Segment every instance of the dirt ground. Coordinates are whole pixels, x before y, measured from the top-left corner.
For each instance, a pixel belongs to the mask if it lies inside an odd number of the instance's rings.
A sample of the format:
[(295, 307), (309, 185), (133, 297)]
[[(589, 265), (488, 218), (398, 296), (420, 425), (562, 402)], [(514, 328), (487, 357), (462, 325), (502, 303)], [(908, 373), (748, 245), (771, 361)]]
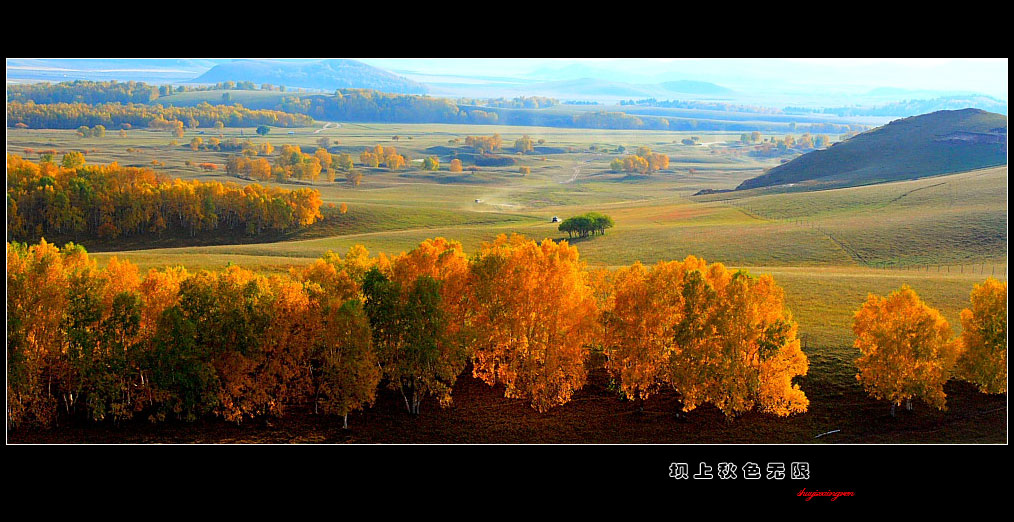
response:
[(897, 417), (891, 418), (889, 404), (868, 398), (858, 384), (846, 387), (805, 378), (799, 380), (811, 403), (808, 413), (784, 418), (752, 411), (728, 422), (718, 409), (708, 404), (680, 417), (675, 414), (680, 404), (674, 391), (663, 392), (645, 402), (642, 412), (637, 403), (624, 400), (609, 389), (609, 377), (600, 367), (590, 372), (588, 384), (568, 403), (540, 415), (524, 401), (503, 398), (503, 387), (491, 387), (465, 373), (454, 386), (454, 405), (442, 410), (434, 400), (425, 400), (418, 418), (407, 413), (397, 390), (381, 389), (374, 407), (348, 415), (349, 429), (342, 429), (342, 418), (314, 414), (309, 406), (290, 406), (284, 418), (235, 424), (211, 417), (194, 423), (172, 422), (152, 425), (143, 419), (117, 425), (76, 422), (48, 430), (13, 430), (8, 433), (8, 443), (79, 444), (176, 444), (399, 443), (550, 443), (664, 444), (763, 443), (816, 444), (833, 443), (1007, 443), (1006, 395), (984, 395), (967, 383), (952, 381), (946, 387), (948, 409), (942, 412), (916, 400), (913, 412), (899, 407)]

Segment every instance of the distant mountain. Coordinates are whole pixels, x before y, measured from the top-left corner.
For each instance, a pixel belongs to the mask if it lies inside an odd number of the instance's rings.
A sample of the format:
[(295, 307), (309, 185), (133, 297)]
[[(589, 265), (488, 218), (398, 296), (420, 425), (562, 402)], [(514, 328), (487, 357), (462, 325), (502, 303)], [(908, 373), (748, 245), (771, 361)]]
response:
[(358, 61), (345, 59), (329, 59), (308, 61), (282, 60), (239, 60), (217, 65), (193, 81), (197, 83), (217, 83), (227, 81), (249, 81), (259, 84), (265, 83), (276, 85), (332, 91), (341, 88), (361, 88), (401, 94), (424, 94), (428, 89), (424, 85)]
[(962, 94), (938, 97), (930, 99), (913, 99), (873, 106), (862, 106), (823, 108), (820, 112), (842, 116), (887, 116), (904, 117), (944, 110), (958, 110), (964, 108), (974, 108), (1006, 115), (1008, 111), (1007, 101), (980, 94)]
[(515, 89), (523, 89), (525, 93), (563, 98), (574, 97), (594, 97), (600, 99), (641, 98), (669, 98), (680, 95), (703, 96), (726, 94), (735, 92), (724, 87), (707, 82), (691, 81), (676, 81), (660, 83), (632, 83), (612, 81), (589, 77), (575, 79), (536, 83), (513, 87)]
[(659, 85), (663, 88), (674, 93), (695, 94), (731, 94), (735, 92), (731, 89), (708, 82), (685, 80), (678, 81), (664, 82)]
[(200, 59), (148, 59), (128, 58), (124, 59), (112, 58), (86, 59), (28, 59), (12, 58), (7, 60), (7, 78), (10, 80), (58, 82), (76, 80), (107, 81), (112, 80), (125, 81), (129, 80), (153, 83), (175, 83), (184, 82), (226, 60)]
[(976, 109), (964, 109), (952, 111), (940, 111), (893, 121), (888, 124), (860, 134), (823, 150), (810, 152), (769, 170), (760, 176), (744, 181), (736, 190), (791, 184), (798, 184), (800, 189), (821, 189), (917, 178), (1007, 164), (1007, 116)]
[(651, 92), (642, 86), (619, 82), (615, 82), (593, 78), (579, 78), (579, 79), (531, 84), (524, 87), (528, 91), (539, 94), (561, 96), (567, 95), (574, 96), (635, 97), (651, 96)]

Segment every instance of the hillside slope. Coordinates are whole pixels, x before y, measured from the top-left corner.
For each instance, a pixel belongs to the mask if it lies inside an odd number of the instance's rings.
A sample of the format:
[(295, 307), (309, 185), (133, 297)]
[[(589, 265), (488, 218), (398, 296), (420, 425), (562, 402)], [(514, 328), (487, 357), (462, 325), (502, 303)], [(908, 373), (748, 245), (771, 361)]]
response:
[(355, 60), (341, 59), (331, 59), (315, 61), (250, 60), (239, 60), (215, 66), (193, 81), (199, 83), (216, 83), (226, 81), (251, 81), (257, 84), (265, 83), (285, 86), (327, 90), (329, 91), (341, 88), (362, 88), (402, 94), (422, 94), (428, 90), (424, 85)]
[(868, 184), (896, 180), (911, 179), (947, 173), (964, 171), (1006, 164), (1007, 117), (974, 108), (952, 111), (942, 111), (898, 120), (833, 145), (827, 149), (811, 152), (769, 170), (757, 177), (745, 181), (736, 188), (740, 190), (789, 184), (798, 184), (800, 189), (820, 189)]

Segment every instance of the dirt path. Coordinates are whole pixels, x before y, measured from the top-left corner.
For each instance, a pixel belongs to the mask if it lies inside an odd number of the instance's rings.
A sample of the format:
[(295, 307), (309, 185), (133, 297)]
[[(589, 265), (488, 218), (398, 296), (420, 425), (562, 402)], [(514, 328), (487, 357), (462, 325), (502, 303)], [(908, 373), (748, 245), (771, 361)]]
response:
[(338, 123), (328, 122), (324, 124), (324, 126), (320, 129), (318, 129), (314, 131), (315, 134), (320, 133), (320, 132), (329, 128), (332, 126), (339, 127), (342, 125)]
[[(577, 176), (579, 175), (580, 171), (582, 165), (576, 165), (573, 170), (573, 175), (569, 179), (560, 182), (561, 184), (570, 183), (576, 180)], [(592, 160), (588, 160), (583, 163), (588, 163)]]

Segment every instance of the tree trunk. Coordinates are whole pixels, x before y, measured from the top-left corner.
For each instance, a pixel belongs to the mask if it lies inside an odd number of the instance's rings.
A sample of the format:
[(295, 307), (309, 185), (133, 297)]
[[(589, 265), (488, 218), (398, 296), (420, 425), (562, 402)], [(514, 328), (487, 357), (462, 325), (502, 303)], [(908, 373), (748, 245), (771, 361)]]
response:
[(894, 403), (892, 403), (891, 406), (891, 411), (890, 413), (892, 417), (895, 417), (896, 415), (896, 406), (898, 406)]
[(407, 411), (411, 413), (411, 408), (407, 397), (405, 393), (405, 385), (403, 380), (402, 384), (399, 389), (403, 397)]
[(347, 412), (343, 417), (343, 429), (348, 429), (347, 420)]
[(909, 397), (906, 401), (906, 410), (908, 411), (912, 411), (913, 409), (912, 399), (910, 398)]

